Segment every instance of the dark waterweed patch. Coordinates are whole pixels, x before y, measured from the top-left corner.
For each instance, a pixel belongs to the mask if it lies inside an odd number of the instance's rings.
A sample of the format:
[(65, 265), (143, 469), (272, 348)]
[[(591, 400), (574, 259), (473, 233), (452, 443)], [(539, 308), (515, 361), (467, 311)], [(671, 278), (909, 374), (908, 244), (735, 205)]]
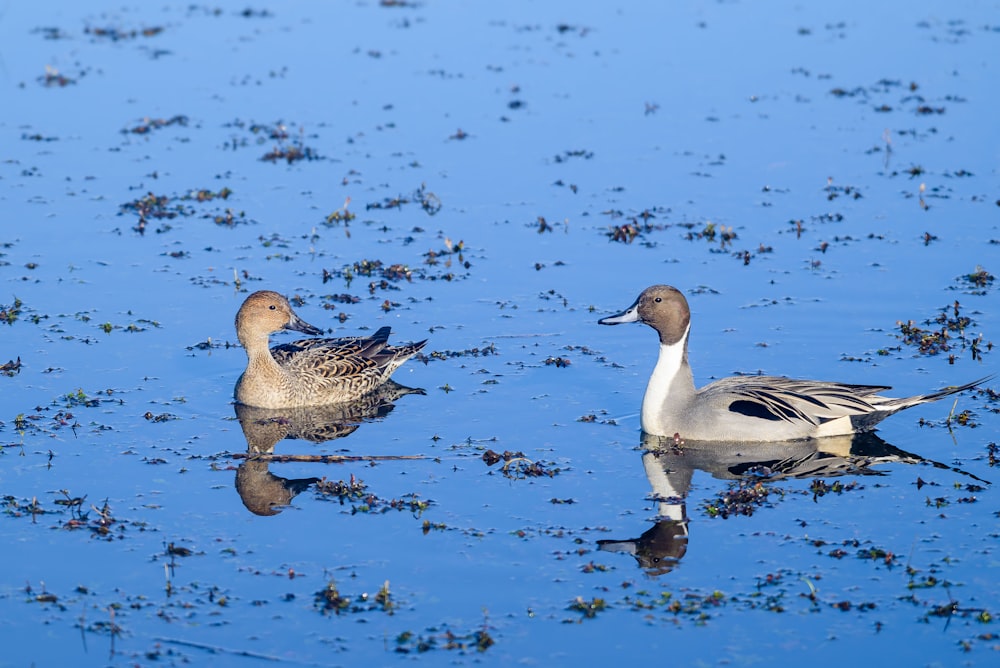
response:
[[(411, 266), (403, 262), (387, 263), (380, 259), (365, 259), (356, 261), (338, 268), (322, 270), (322, 280), (324, 284), (333, 280), (343, 280), (348, 288), (357, 277), (376, 279), (368, 283), (369, 294), (373, 295), (378, 291), (397, 291), (402, 289), (401, 283), (412, 283), (414, 279), (434, 281), (441, 280), (448, 282), (468, 276), (471, 263), (463, 258), (462, 251), (465, 245), (461, 242), (453, 246), (450, 240), (446, 240), (451, 250), (429, 251), (424, 256), (424, 266)], [(435, 272), (428, 269), (440, 265), (445, 271)], [(453, 263), (451, 255), (457, 255), (458, 263)], [(465, 273), (456, 273), (453, 269), (465, 269)]]
[(772, 505), (771, 495), (774, 493), (783, 498), (785, 493), (782, 489), (766, 484), (762, 481), (750, 478), (737, 480), (729, 483), (729, 488), (716, 497), (705, 501), (704, 508), (706, 515), (713, 518), (720, 517), (727, 520), (730, 516), (752, 516), (757, 508)]
[(457, 633), (444, 624), (428, 629), (422, 635), (406, 630), (395, 637), (395, 652), (405, 654), (416, 653), (420, 654), (434, 650), (457, 651), (460, 655), (468, 651), (484, 652), (495, 644), (488, 621), (484, 621), (480, 628), (464, 633)]
[[(293, 123), (278, 122), (267, 124), (248, 122), (238, 119), (224, 125), (228, 128), (233, 128), (249, 133), (253, 143), (258, 145), (274, 141), (273, 147), (260, 158), (261, 161), (274, 163), (283, 162), (289, 165), (302, 161), (323, 160), (316, 150), (305, 144), (306, 132), (304, 128)], [(232, 137), (227, 147), (234, 148), (243, 148), (252, 142), (249, 137)]]
[(609, 607), (607, 603), (603, 598), (595, 597), (588, 601), (579, 596), (571, 602), (567, 609), (571, 611), (580, 613), (583, 619), (592, 619)]
[[(680, 618), (685, 618), (699, 625), (703, 624), (710, 620), (718, 609), (727, 605), (731, 601), (727, 596), (718, 590), (705, 594), (690, 590), (676, 595), (668, 591), (662, 591), (657, 596), (643, 590), (638, 590), (633, 594), (625, 595), (624, 602), (632, 611), (647, 613), (660, 610), (669, 614), (676, 620)], [(772, 602), (769, 608), (776, 611), (782, 610)]]
[(312, 148), (302, 145), (299, 140), (294, 140), (288, 144), (281, 143), (270, 150), (261, 157), (262, 161), (275, 163), (280, 162), (284, 162), (290, 165), (296, 162), (304, 160), (311, 161), (316, 160), (320, 160), (321, 156)]
[(22, 365), (21, 358), (18, 356), (16, 360), (11, 360), (1, 365), (0, 366), (0, 374), (7, 377), (11, 377), (15, 376), (20, 372)]
[(115, 517), (107, 499), (99, 506), (86, 503), (87, 495), (75, 496), (66, 489), (54, 493), (51, 507), (46, 507), (36, 496), (29, 499), (8, 495), (0, 498), (0, 511), (5, 516), (11, 518), (29, 518), (32, 524), (38, 524), (41, 518), (52, 517), (54, 522), (50, 528), (56, 528), (66, 531), (87, 530), (92, 537), (110, 541), (126, 538), (128, 528), (142, 532), (151, 530), (143, 520), (125, 520)]
[(11, 305), (0, 305), (0, 321), (8, 325), (12, 325), (18, 318), (20, 316), (23, 304), (21, 300), (16, 297)]
[(46, 65), (44, 75), (38, 77), (39, 83), (46, 87), (64, 87), (76, 84), (76, 79), (63, 74), (59, 70), (52, 66)]
[(617, 421), (613, 418), (607, 417), (609, 414), (607, 410), (603, 409), (597, 413), (590, 413), (577, 418), (577, 422), (591, 423), (595, 423), (611, 425), (618, 425)]
[(481, 457), (489, 468), (502, 461), (503, 465), (500, 470), (505, 477), (515, 479), (542, 477), (553, 477), (561, 473), (562, 469), (556, 467), (554, 462), (542, 462), (529, 460), (521, 451), (516, 452), (506, 451), (499, 453), (489, 448)]
[[(196, 189), (180, 195), (157, 195), (151, 192), (140, 198), (120, 205), (120, 213), (131, 213), (138, 216), (138, 222), (132, 229), (143, 236), (150, 220), (168, 221), (180, 217), (191, 217), (199, 211), (190, 204), (200, 205), (218, 200), (227, 200), (233, 193), (227, 186), (217, 191), (206, 189)], [(206, 213), (201, 217), (213, 219), (216, 224), (231, 227), (237, 224), (247, 222), (244, 212), (227, 208), (221, 213)], [(168, 223), (162, 222), (155, 232), (163, 234), (170, 231), (173, 227)]]
[(923, 325), (935, 325), (934, 329), (918, 326), (913, 320), (896, 322), (899, 331), (898, 338), (906, 345), (916, 349), (917, 353), (923, 355), (935, 355), (948, 352), (950, 364), (955, 362), (954, 351), (963, 352), (968, 349), (974, 361), (981, 360), (984, 353), (993, 350), (993, 341), (985, 341), (983, 333), (971, 334), (966, 331), (977, 324), (970, 317), (962, 312), (960, 302), (956, 300), (952, 305), (941, 308), (937, 317), (923, 321)]
[(426, 363), (432, 360), (444, 360), (457, 358), (494, 356), (499, 354), (495, 344), (491, 343), (483, 347), (476, 347), (457, 351), (453, 350), (437, 350), (433, 351), (428, 354), (422, 352), (417, 354), (414, 359)]
[(114, 42), (144, 38), (154, 37), (159, 35), (166, 29), (161, 26), (148, 26), (140, 28), (124, 28), (117, 26), (88, 26), (84, 28), (84, 33), (90, 35), (99, 40), (108, 40)]
[(960, 287), (964, 288), (969, 294), (978, 295), (985, 295), (994, 282), (996, 278), (981, 266), (977, 266), (974, 272), (959, 277)]
[(815, 500), (830, 493), (839, 494), (865, 488), (856, 481), (852, 481), (845, 483), (838, 480), (832, 484), (828, 484), (825, 480), (819, 479), (814, 479), (810, 484), (810, 491), (813, 495), (813, 499)]
[(183, 115), (176, 115), (168, 119), (158, 118), (152, 119), (147, 117), (137, 124), (129, 128), (123, 129), (122, 132), (140, 135), (145, 135), (162, 128), (174, 125), (183, 127), (187, 125), (189, 121), (188, 117)]
[(408, 195), (399, 195), (392, 197), (388, 197), (379, 202), (371, 202), (366, 205), (366, 210), (379, 209), (402, 209), (403, 206), (413, 203), (419, 204), (422, 210), (429, 215), (434, 215), (440, 211), (443, 205), (441, 201), (436, 194), (428, 190), (426, 184), (422, 183), (418, 188), (413, 191)]
[(373, 612), (382, 612), (390, 616), (394, 614), (396, 605), (391, 596), (388, 579), (386, 580), (374, 595), (363, 593), (355, 595), (342, 595), (335, 582), (331, 579), (326, 586), (314, 594), (314, 607), (324, 615), (333, 614), (337, 615)]
[[(66, 394), (61, 398), (60, 403), (66, 408), (71, 408), (79, 406), (83, 406), (89, 408), (97, 407), (103, 402), (111, 400), (100, 396), (88, 395), (81, 387), (76, 390)], [(106, 389), (98, 393), (109, 397), (114, 394), (114, 390), (110, 389)]]
[[(864, 541), (852, 538), (843, 540), (839, 545), (828, 550), (825, 555), (839, 560), (849, 556), (853, 553), (858, 559), (891, 567), (897, 564), (898, 556), (893, 552), (871, 544), (871, 541)], [(824, 548), (830, 544), (826, 541), (821, 539), (809, 539), (810, 544), (817, 548)]]
[(718, 241), (721, 249), (725, 249), (733, 241), (738, 237), (732, 227), (727, 227), (707, 220), (700, 228), (694, 223), (688, 223), (683, 225), (689, 230), (685, 238), (690, 241), (701, 240), (712, 242)]
[(348, 481), (330, 481), (324, 477), (314, 484), (317, 499), (336, 501), (341, 505), (349, 505), (351, 514), (381, 514), (393, 511), (407, 511), (418, 517), (432, 505), (432, 501), (420, 499), (419, 495), (415, 493), (404, 494), (398, 498), (386, 499), (368, 491), (367, 485), (352, 474)]
[(206, 351), (210, 351), (214, 349), (226, 349), (240, 347), (240, 344), (227, 341), (214, 341), (210, 338), (207, 340), (185, 347), (186, 350), (191, 351), (195, 350)]
[(153, 423), (160, 423), (180, 419), (178, 416), (168, 413), (155, 414), (148, 410), (143, 416), (144, 419)]
[[(342, 223), (347, 227), (349, 223), (356, 218), (356, 214), (348, 210), (351, 200), (349, 196), (342, 207), (333, 211), (325, 217), (324, 224), (329, 226), (338, 225)], [(348, 236), (351, 234), (348, 231)]]
[[(637, 238), (642, 237), (648, 234), (665, 230), (672, 226), (667, 223), (652, 222), (659, 216), (666, 216), (670, 210), (657, 207), (650, 209), (645, 209), (637, 215), (629, 216), (625, 223), (617, 223), (606, 228), (604, 234), (612, 241), (630, 244)], [(624, 213), (616, 209), (604, 210), (602, 214), (614, 219), (625, 217)]]

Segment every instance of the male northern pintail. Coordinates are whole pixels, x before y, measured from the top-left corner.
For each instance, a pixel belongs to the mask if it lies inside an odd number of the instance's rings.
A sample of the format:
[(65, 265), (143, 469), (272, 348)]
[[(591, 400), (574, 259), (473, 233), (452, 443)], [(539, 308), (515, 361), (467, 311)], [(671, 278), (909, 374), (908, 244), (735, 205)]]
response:
[(885, 386), (856, 385), (822, 381), (798, 380), (774, 376), (743, 376), (720, 379), (696, 390), (687, 354), (691, 314), (685, 297), (675, 287), (656, 285), (645, 289), (631, 306), (621, 313), (599, 320), (600, 324), (613, 325), (631, 322), (645, 323), (657, 331), (660, 341), (659, 357), (648, 383), (641, 407), (641, 426), (645, 433), (669, 437), (676, 435), (688, 441), (772, 442), (834, 436), (869, 431), (884, 418), (901, 410), (967, 390), (994, 377), (989, 376), (973, 382), (927, 394), (903, 398), (884, 397), (876, 393), (892, 388)]
[(422, 349), (426, 341), (399, 346), (388, 346), (387, 341), (392, 328), (384, 326), (370, 336), (306, 339), (269, 347), (269, 335), (273, 332), (286, 329), (317, 335), (324, 334), (322, 330), (305, 322), (296, 315), (285, 297), (273, 291), (259, 291), (249, 295), (238, 312), (235, 321), (238, 339), (248, 354), (248, 366), (237, 382), (234, 395), (237, 402), (263, 408), (285, 408), (322, 405), (356, 400), (379, 387), (404, 362)]

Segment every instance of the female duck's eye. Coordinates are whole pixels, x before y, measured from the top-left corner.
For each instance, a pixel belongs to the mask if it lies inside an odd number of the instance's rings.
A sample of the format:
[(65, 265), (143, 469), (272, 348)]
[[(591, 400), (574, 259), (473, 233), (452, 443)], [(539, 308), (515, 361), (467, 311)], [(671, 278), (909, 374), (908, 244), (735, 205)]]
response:
[(656, 297), (655, 300), (655, 302), (659, 303), (662, 302), (662, 298), (658, 297)]
[(270, 306), (269, 304), (269, 309), (272, 310), (276, 310), (276, 305), (272, 304)]

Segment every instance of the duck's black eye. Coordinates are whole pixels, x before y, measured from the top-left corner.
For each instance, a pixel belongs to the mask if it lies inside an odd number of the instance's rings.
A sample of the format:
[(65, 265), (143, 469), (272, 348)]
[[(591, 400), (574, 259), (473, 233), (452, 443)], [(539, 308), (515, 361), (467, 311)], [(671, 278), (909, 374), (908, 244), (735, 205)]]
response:
[(662, 298), (660, 297), (656, 297), (655, 300), (655, 302), (659, 303), (662, 302)]
[(269, 309), (272, 310), (276, 310), (276, 305), (272, 304), (270, 306), (269, 304)]

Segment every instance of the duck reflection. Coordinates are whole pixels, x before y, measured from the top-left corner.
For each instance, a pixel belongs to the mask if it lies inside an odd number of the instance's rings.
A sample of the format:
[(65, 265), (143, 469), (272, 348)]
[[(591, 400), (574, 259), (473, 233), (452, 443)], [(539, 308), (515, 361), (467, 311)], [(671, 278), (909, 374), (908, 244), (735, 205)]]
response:
[(720, 480), (763, 479), (769, 481), (859, 475), (886, 475), (871, 466), (891, 462), (915, 463), (926, 462), (938, 468), (957, 470), (947, 465), (925, 459), (892, 446), (872, 432), (859, 435), (780, 443), (727, 443), (701, 442), (677, 447), (672, 439), (644, 434), (641, 443), (643, 448), (642, 463), (652, 489), (652, 498), (658, 502), (658, 513), (653, 525), (637, 538), (624, 540), (598, 540), (599, 550), (631, 554), (648, 575), (657, 576), (671, 571), (685, 555), (689, 539), (686, 500), (695, 470), (703, 471)]
[(270, 458), (254, 458), (253, 455), (272, 454), (277, 443), (285, 439), (300, 440), (318, 444), (350, 435), (364, 423), (385, 417), (392, 411), (398, 399), (408, 394), (425, 394), (424, 389), (407, 387), (390, 380), (376, 390), (355, 401), (322, 406), (270, 409), (235, 404), (235, 411), (248, 445), (248, 458), (238, 467), (235, 482), (237, 492), (247, 509), (258, 515), (276, 515), (298, 495), (320, 480), (316, 477), (293, 479), (281, 477), (269, 471)]

